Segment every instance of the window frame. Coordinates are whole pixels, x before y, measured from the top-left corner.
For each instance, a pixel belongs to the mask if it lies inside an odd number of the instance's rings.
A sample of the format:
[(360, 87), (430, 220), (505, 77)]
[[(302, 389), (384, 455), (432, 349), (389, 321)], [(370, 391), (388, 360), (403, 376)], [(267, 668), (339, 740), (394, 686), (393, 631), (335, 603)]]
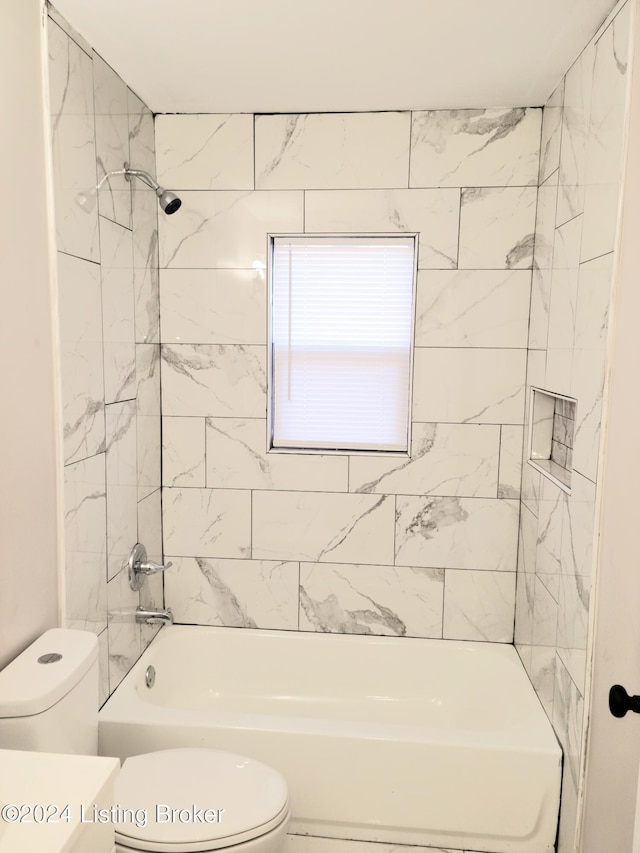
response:
[[(402, 458), (411, 458), (414, 364), (419, 242), (419, 232), (323, 232), (301, 233), (267, 233), (267, 417), (266, 452), (276, 454), (358, 456), (364, 456)], [(407, 424), (407, 450), (371, 449), (359, 449), (287, 447), (277, 447), (273, 445), (274, 384), (273, 379), (273, 327), (272, 323), (273, 283), (273, 256), (276, 239), (308, 239), (388, 238), (413, 239), (414, 262), (412, 272), (411, 337), (409, 357), (409, 378)]]

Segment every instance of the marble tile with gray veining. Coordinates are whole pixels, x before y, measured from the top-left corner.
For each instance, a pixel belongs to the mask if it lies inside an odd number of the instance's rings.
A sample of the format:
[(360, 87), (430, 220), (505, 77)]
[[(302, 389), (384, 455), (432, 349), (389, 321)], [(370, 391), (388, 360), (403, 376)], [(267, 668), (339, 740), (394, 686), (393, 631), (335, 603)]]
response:
[(573, 468), (595, 483), (597, 478), (600, 444), (600, 435), (606, 359), (604, 351), (600, 348), (595, 350), (576, 350), (572, 361), (571, 395), (577, 399), (573, 454)]
[(162, 216), (159, 220), (160, 267), (191, 268), (252, 269), (259, 265), (266, 267), (267, 233), (299, 233), (303, 231), (303, 193), (299, 191), (240, 192), (236, 191), (186, 191), (179, 193), (183, 203), (178, 216)]
[(94, 65), (94, 98), (96, 115), (128, 115), (128, 90), (126, 85), (115, 71), (94, 51), (93, 55)]
[(100, 634), (98, 638), (98, 658), (99, 680), (99, 695), (98, 706), (101, 707), (103, 703), (107, 700), (110, 694), (109, 685), (109, 659), (108, 632), (106, 628)]
[(559, 611), (557, 596), (552, 595), (545, 584), (547, 576), (537, 575), (535, 579), (534, 594), (534, 608), (532, 634), (532, 645), (543, 646), (555, 649), (557, 640), (557, 631)]
[(178, 622), (234, 627), (295, 630), (298, 626), (298, 598), (299, 566), (298, 562), (281, 562), (201, 558), (171, 558), (174, 564), (165, 577), (167, 599)]
[(587, 597), (583, 597), (585, 605), (588, 604), (588, 592), (593, 572), (593, 541), (595, 520), (596, 494), (596, 485), (575, 470), (572, 476), (572, 494), (565, 500), (562, 524), (561, 561), (561, 573), (574, 577), (581, 582)]
[(608, 321), (613, 287), (614, 263), (614, 254), (610, 253), (580, 265), (576, 309), (574, 344), (575, 350), (605, 350), (607, 342)]
[(173, 345), (163, 344), (162, 352), (163, 413), (167, 415), (246, 417), (266, 417), (266, 346), (212, 345)]
[(319, 562), (339, 562), (392, 565), (394, 561), (394, 498), (389, 496), (292, 492), (256, 491), (253, 495), (252, 527), (253, 557), (257, 559), (277, 559)]
[(538, 199), (536, 215), (535, 232), (534, 269), (545, 270), (551, 269), (553, 265), (553, 254), (556, 224), (555, 222), (558, 191), (558, 169), (538, 188)]
[[(559, 821), (557, 844), (558, 853), (573, 853), (576, 849), (576, 830), (578, 823), (578, 798), (577, 787), (574, 782), (572, 773), (563, 770), (561, 790), (561, 807)], [(562, 664), (558, 660), (558, 665)]]
[(252, 496), (248, 490), (217, 490), (197, 488), (164, 488), (163, 494), (164, 553), (181, 556), (222, 557), (249, 559), (251, 555), (251, 512)]
[(250, 190), (254, 188), (254, 117), (250, 114), (183, 114), (179, 115), (157, 115), (156, 123), (158, 181), (164, 186), (179, 190)]
[(539, 513), (539, 506), (538, 501), (541, 488), (541, 482), (542, 474), (531, 466), (526, 459), (528, 452), (527, 438), (525, 442), (525, 448), (524, 452), (525, 460), (523, 463), (522, 474), (521, 497), (523, 504), (536, 519)]
[(544, 477), (539, 504), (536, 556), (536, 573), (543, 576), (547, 587), (557, 599), (557, 577), (560, 573), (561, 559), (561, 542), (565, 495), (556, 485)]
[(49, 21), (48, 32), (51, 126), (57, 250), (96, 262), (99, 258), (98, 213), (95, 187), (96, 177), (95, 121), (93, 98), (93, 64), (91, 58), (55, 23)]
[(411, 114), (407, 112), (284, 114), (255, 116), (255, 154), (256, 188), (263, 189), (365, 189), (406, 187), (409, 168), (409, 141)]
[(132, 547), (138, 539), (137, 510), (136, 404), (135, 400), (106, 406), (106, 472), (107, 494), (107, 538), (108, 580), (115, 576), (125, 565)]
[[(519, 644), (514, 638), (514, 647), (528, 676), (531, 677), (531, 665), (532, 647), (529, 645)], [(515, 629), (517, 630), (517, 616)], [(517, 590), (516, 592), (516, 598), (517, 596)], [(517, 602), (516, 607), (517, 609)]]
[(558, 185), (558, 169), (538, 190), (538, 201), (535, 232), (535, 244), (529, 327), (529, 349), (544, 349), (547, 345), (548, 330), (555, 231), (555, 221)]
[(159, 415), (152, 416), (138, 415), (136, 419), (137, 450), (138, 486), (138, 499), (142, 500), (161, 487), (161, 419)]
[(537, 547), (538, 518), (529, 510), (527, 505), (523, 504), (520, 516), (518, 553), (518, 572), (523, 572), (527, 574), (534, 575), (536, 571)]
[(528, 350), (527, 355), (527, 374), (528, 394), (531, 387), (545, 388), (546, 353), (544, 351), (532, 350)]
[(159, 281), (158, 271), (157, 267), (134, 268), (133, 275), (135, 307), (135, 326), (136, 342), (141, 343), (157, 343), (159, 339), (160, 320)]
[(595, 52), (593, 43), (589, 43), (565, 76), (564, 101), (561, 138), (558, 205), (556, 216), (556, 225), (560, 225), (584, 211), (585, 188), (587, 177), (587, 150), (589, 131), (589, 122)]
[(104, 363), (105, 403), (111, 403), (134, 399), (136, 391), (136, 370), (135, 343), (104, 341)]
[(514, 643), (519, 649), (527, 646), (531, 647), (533, 632), (535, 582), (536, 578), (535, 574), (523, 571), (519, 562), (516, 581), (515, 612)]
[(332, 455), (267, 452), (267, 423), (265, 419), (207, 418), (206, 423), (206, 474), (208, 487), (274, 489), (281, 490), (305, 491), (344, 492), (348, 490), (348, 457), (344, 455)]
[(554, 91), (543, 108), (540, 153), (539, 184), (543, 184), (559, 167), (563, 109), (564, 101), (564, 77)]
[(105, 446), (104, 391), (100, 269), (98, 265), (58, 252), (57, 257), (62, 386), (62, 396), (65, 463), (67, 463), (102, 452)]
[(515, 599), (515, 572), (490, 572), (446, 570), (445, 575), (445, 585), (443, 635), (444, 639), (479, 640), (511, 643), (513, 639), (513, 618)]
[(555, 685), (552, 722), (563, 749), (565, 773), (569, 773), (573, 782), (577, 787), (579, 779), (579, 764), (582, 745), (583, 709), (583, 699), (561, 661), (557, 657), (556, 662), (556, 681)]
[(417, 111), (412, 114), (410, 187), (462, 186), (524, 186), (537, 184), (540, 138), (541, 109), (512, 108), (503, 110), (493, 109)]
[(131, 185), (123, 175), (112, 175), (108, 173), (123, 170), (125, 162), (130, 163), (128, 132), (129, 133), (128, 116), (124, 115), (96, 115), (95, 121), (96, 137), (97, 179), (106, 178), (98, 191), (98, 206), (100, 215), (120, 224), (131, 229)]
[(427, 567), (508, 571), (516, 571), (519, 505), (518, 501), (476, 498), (418, 497), (397, 497), (395, 550), (397, 564)]
[(160, 347), (156, 344), (136, 344), (136, 377), (137, 389), (136, 393), (138, 414), (148, 416), (159, 416), (161, 412), (160, 375)]
[(350, 457), (349, 472), (349, 491), (365, 493), (456, 496), (496, 497), (497, 487), (500, 427), (494, 425), (414, 423), (412, 429), (411, 456), (394, 459), (387, 456), (374, 456), (360, 455)]
[(153, 113), (135, 93), (128, 89), (127, 96), (128, 129), (130, 160), (132, 168), (143, 170), (157, 177), (156, 172), (155, 138), (154, 119)]
[(528, 269), (532, 268), (537, 194), (537, 187), (509, 187), (505, 188), (483, 187), (463, 189), (461, 199), (459, 257), (458, 262), (459, 269)]
[(166, 343), (211, 344), (266, 344), (267, 286), (264, 270), (176, 270), (164, 269), (160, 275), (160, 293), (162, 324), (161, 339)]
[(343, 633), (440, 638), (442, 634), (442, 619), (444, 576), (444, 570), (412, 567), (302, 563), (300, 567), (300, 630)]
[(100, 221), (102, 301), (102, 314), (104, 351), (105, 403), (111, 403), (135, 398), (136, 390), (133, 266), (133, 252), (131, 231), (101, 216)]
[[(130, 163), (129, 138), (128, 91), (125, 83), (94, 50), (93, 54), (96, 137), (97, 179), (102, 179), (108, 172), (122, 170), (125, 162)], [(123, 175), (116, 175), (108, 177), (100, 188), (98, 194), (98, 201), (100, 214), (126, 227), (131, 228), (131, 194), (130, 185)]]
[(309, 233), (351, 233), (356, 232), (419, 233), (418, 265), (419, 269), (455, 269), (458, 264), (458, 236), (460, 205), (460, 190), (451, 188), (439, 189), (326, 191), (306, 191), (305, 196), (305, 230)]
[[(162, 473), (164, 486), (183, 486), (206, 487), (205, 446), (205, 420), (201, 418), (177, 417), (165, 416), (162, 421)], [(211, 485), (218, 487), (225, 484), (214, 475)]]
[(575, 396), (572, 390), (572, 368), (574, 357), (574, 349), (570, 346), (548, 349), (546, 355), (545, 379), (541, 386), (551, 390), (555, 393), (567, 396)]
[(418, 276), (416, 310), (415, 345), (429, 347), (484, 347), (527, 348), (531, 273), (526, 270), (421, 270)]
[(69, 627), (92, 631), (99, 634), (106, 628), (107, 619), (106, 581), (107, 575), (105, 454), (101, 453), (88, 459), (64, 467), (65, 570), (65, 624)]
[(498, 485), (498, 498), (519, 498), (521, 491), (523, 445), (524, 435), (524, 427), (504, 424), (501, 428), (499, 474)]
[(556, 644), (558, 655), (579, 690), (584, 692), (587, 657), (587, 650), (589, 619), (589, 590), (579, 577), (564, 575), (560, 577)]
[[(145, 545), (149, 559), (161, 563), (163, 555), (161, 489), (158, 489), (139, 503), (137, 507), (138, 519), (138, 531), (139, 541)], [(160, 584), (159, 599), (156, 597), (156, 603), (160, 604), (162, 597), (162, 584)], [(154, 580), (151, 576), (147, 578), (147, 582)], [(161, 581), (161, 575), (155, 577)]]
[(522, 424), (524, 416), (524, 394), (526, 350), (516, 350), (457, 348), (416, 348), (414, 355), (413, 420), (425, 422), (482, 423), (501, 423)]
[(622, 176), (626, 125), (631, 4), (626, 4), (596, 43), (590, 116), (584, 207), (584, 224), (581, 257), (583, 261), (595, 258), (615, 249), (618, 218), (618, 206)]
[(142, 343), (154, 343), (159, 341), (160, 321), (159, 271), (158, 264), (158, 222), (159, 208), (155, 194), (139, 182), (132, 187), (133, 256), (136, 341)]
[(136, 344), (136, 367), (137, 387), (136, 410), (138, 488), (138, 497), (139, 501), (161, 487), (161, 428), (160, 405), (160, 346), (153, 344)]
[[(158, 563), (163, 563), (161, 490), (158, 489), (147, 497), (138, 502), (137, 508), (138, 522), (138, 541), (145, 545), (149, 559)], [(162, 574), (155, 574), (147, 577), (145, 582), (140, 591), (140, 602), (141, 606), (159, 609), (164, 608), (164, 580)], [(141, 632), (142, 650), (146, 647), (160, 629), (161, 625), (141, 625)]]
[(68, 22), (54, 7), (49, 4), (46, 11), (49, 19), (65, 32), (87, 55), (91, 56), (92, 50), (90, 45)]
[(530, 671), (530, 676), (532, 683), (549, 719), (552, 720), (555, 679), (556, 661), (557, 659), (555, 649), (547, 646), (533, 646), (531, 650)]
[(580, 245), (582, 230), (582, 216), (577, 216), (556, 230), (554, 245), (547, 346), (548, 350), (561, 349), (571, 349), (574, 341), (580, 267)]
[(131, 591), (127, 571), (123, 570), (107, 584), (108, 620), (109, 658), (109, 678), (111, 692), (115, 689), (140, 656), (142, 650), (140, 625), (135, 622), (135, 612), (139, 602), (139, 592)]

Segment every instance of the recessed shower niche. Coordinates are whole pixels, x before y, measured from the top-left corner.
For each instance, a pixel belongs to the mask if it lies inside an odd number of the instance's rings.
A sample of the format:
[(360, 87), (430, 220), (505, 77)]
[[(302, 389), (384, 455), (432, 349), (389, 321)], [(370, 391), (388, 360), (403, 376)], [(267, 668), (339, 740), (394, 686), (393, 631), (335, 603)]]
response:
[(577, 401), (572, 398), (556, 394), (536, 388), (532, 388), (530, 404), (528, 463), (565, 491), (571, 494), (571, 479), (573, 447)]

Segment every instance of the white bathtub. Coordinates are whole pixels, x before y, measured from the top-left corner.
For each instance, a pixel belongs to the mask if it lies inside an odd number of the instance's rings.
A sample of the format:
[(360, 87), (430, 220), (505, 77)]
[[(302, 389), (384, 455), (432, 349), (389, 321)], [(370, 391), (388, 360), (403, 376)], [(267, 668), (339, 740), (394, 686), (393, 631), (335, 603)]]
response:
[[(561, 777), (561, 749), (512, 646), (484, 643), (182, 626), (164, 628), (100, 712), (100, 753), (120, 757), (177, 746), (207, 746), (246, 754), (277, 768), (289, 782), (292, 807), (291, 834), (507, 853), (547, 853), (554, 849)], [(154, 687), (145, 686), (145, 671), (150, 664), (157, 673)]]

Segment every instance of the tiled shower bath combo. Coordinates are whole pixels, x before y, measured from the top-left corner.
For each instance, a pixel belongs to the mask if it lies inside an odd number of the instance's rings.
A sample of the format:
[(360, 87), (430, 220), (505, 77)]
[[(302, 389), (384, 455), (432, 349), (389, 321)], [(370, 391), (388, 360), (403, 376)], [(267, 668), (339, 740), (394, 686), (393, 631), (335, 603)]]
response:
[[(49, 32), (65, 424), (67, 624), (99, 634), (104, 700), (130, 671), (157, 629), (134, 623), (135, 605), (170, 606), (178, 624), (514, 644), (565, 753), (558, 853), (572, 852), (583, 745), (583, 705), (600, 420), (625, 115), (629, 6), (620, 3), (617, 13), (580, 54), (544, 108), (285, 115), (153, 115), (102, 59), (53, 12)], [(406, 456), (267, 453), (267, 234), (418, 233), (410, 454)], [(559, 407), (554, 416), (552, 460), (572, 472), (568, 491), (528, 464), (528, 416), (532, 387), (578, 401), (574, 413)], [(109, 179), (94, 197), (89, 192), (105, 173), (126, 163), (148, 171), (181, 196), (183, 206), (175, 216), (158, 215), (154, 192), (119, 178)], [(123, 563), (133, 542), (144, 541), (152, 558), (174, 566), (139, 593), (130, 592)], [(290, 837), (294, 853), (333, 853), (324, 838)], [(362, 841), (343, 842), (344, 853), (366, 853)]]

